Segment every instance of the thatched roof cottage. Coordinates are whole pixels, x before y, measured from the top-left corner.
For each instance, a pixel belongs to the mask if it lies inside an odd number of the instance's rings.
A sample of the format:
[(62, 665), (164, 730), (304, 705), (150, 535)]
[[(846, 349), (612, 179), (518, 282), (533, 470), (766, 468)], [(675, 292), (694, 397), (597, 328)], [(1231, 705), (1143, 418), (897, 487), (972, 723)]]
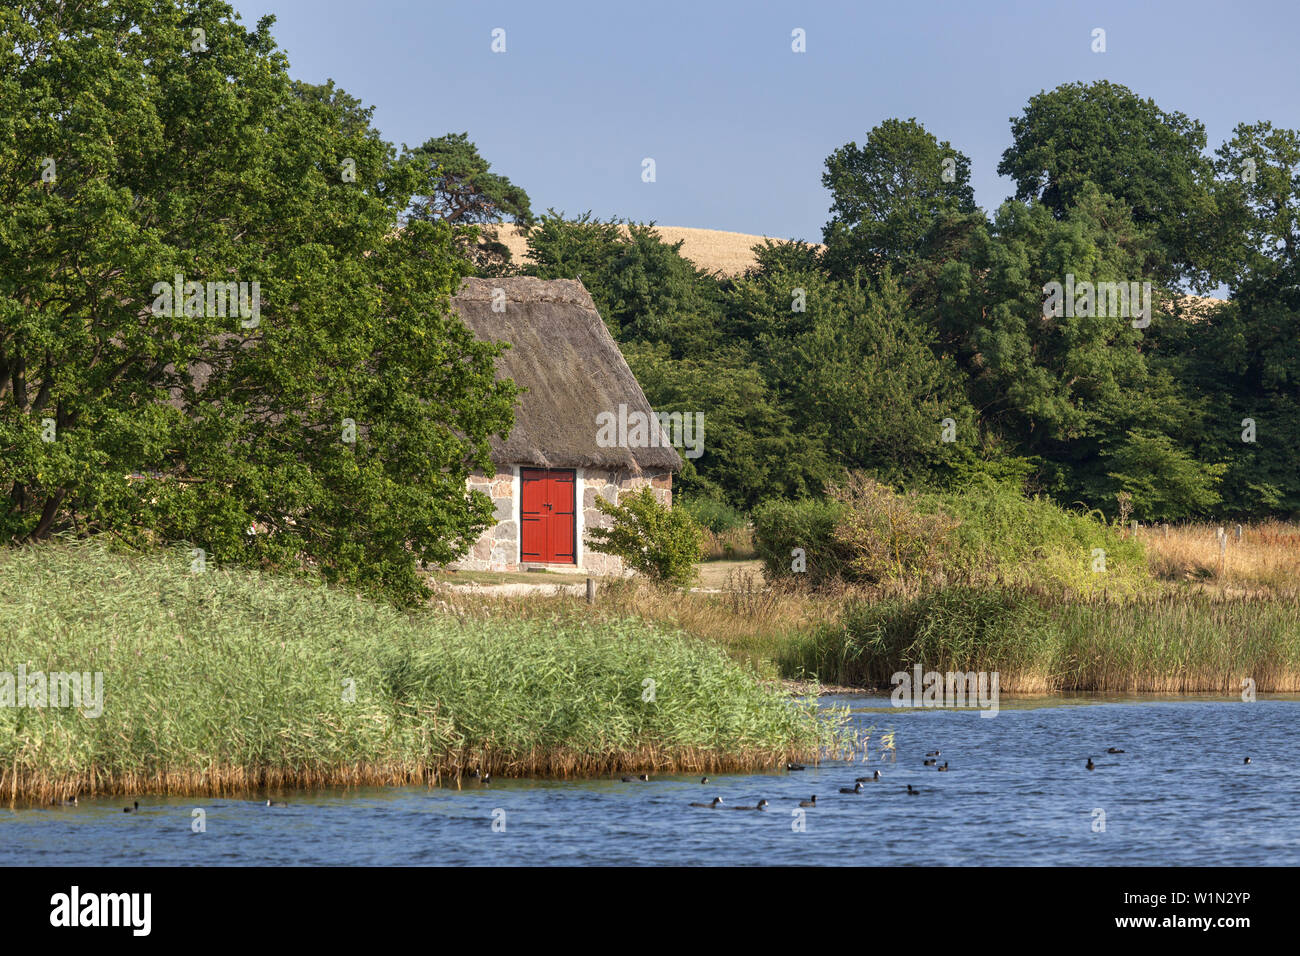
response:
[[(672, 478), (682, 461), (660, 428), (653, 411), (581, 281), (515, 278), (466, 279), (451, 305), (479, 339), (511, 343), (497, 362), (497, 377), (513, 379), (521, 389), (514, 428), (504, 441), (492, 438), (493, 474), (475, 473), (468, 480), (469, 488), (487, 493), (494, 501), (496, 522), (454, 567), (466, 570), (511, 571), (534, 566), (599, 574), (623, 573), (621, 559), (589, 550), (584, 541), (586, 529), (608, 525), (608, 518), (594, 507), (597, 494), (616, 503), (622, 494), (649, 485), (664, 504), (671, 504)], [(650, 440), (621, 447), (600, 436), (597, 415), (638, 415), (654, 424)]]

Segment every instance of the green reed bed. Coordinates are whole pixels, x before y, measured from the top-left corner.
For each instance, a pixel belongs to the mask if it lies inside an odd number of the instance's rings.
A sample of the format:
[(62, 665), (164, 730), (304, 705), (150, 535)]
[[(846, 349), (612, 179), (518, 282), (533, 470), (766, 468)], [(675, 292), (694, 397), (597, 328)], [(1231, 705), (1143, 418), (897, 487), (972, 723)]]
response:
[(1066, 600), (1024, 590), (952, 587), (927, 591), (918, 597), (849, 602), (839, 621), (787, 642), (778, 664), (787, 677), (814, 675), (823, 682), (856, 686), (885, 687), (893, 674), (920, 664), (926, 671), (998, 671), (1001, 691), (1012, 693), (1049, 693), (1066, 691), (1183, 693), (1187, 692), (1240, 693), (1248, 677), (1259, 692), (1300, 692), (1300, 602), (1293, 597), (1225, 600), (1188, 592), (1140, 600), (1118, 601)]
[(484, 620), (430, 612), (411, 615), (321, 585), (217, 568), (194, 575), (186, 550), (133, 555), (112, 552), (97, 541), (0, 551), (0, 672), (103, 672), (103, 714), (93, 719), (75, 708), (0, 706), (0, 793), (12, 799), (43, 800), (78, 793), (217, 793), (290, 786), (432, 782), (480, 766), (498, 775), (582, 775), (632, 769), (693, 772), (750, 769), (839, 749), (847, 744), (842, 715), (820, 716), (812, 702), (793, 702), (760, 685), (716, 647), (633, 620), (604, 621), (597, 627), (577, 615), (514, 621)]

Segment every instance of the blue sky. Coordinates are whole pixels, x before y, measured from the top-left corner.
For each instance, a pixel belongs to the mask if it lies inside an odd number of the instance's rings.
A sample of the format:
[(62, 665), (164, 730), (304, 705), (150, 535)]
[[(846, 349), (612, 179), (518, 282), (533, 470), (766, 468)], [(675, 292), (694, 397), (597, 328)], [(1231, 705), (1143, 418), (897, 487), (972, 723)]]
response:
[[(442, 133), (466, 131), (497, 170), (527, 190), (537, 213), (547, 208), (679, 225), (819, 240), (830, 200), (820, 181), (826, 156), (888, 117), (913, 118), (969, 156), (978, 203), (991, 211), (1013, 191), (995, 168), (1010, 139), (1009, 118), (1020, 113), (1030, 96), (1065, 82), (1109, 79), (1205, 123), (1211, 152), (1239, 122), (1263, 120), (1300, 129), (1300, 74), (1292, 44), (1300, 32), (1300, 2), (1005, 2), (845, 3), (671, 2), (437, 2), (433, 0), (232, 0), (247, 25), (270, 12), (296, 78), (317, 82), (329, 78), (377, 109), (374, 121), (388, 140), (413, 146)], [(643, 157), (654, 157), (658, 181), (644, 184), (640, 174)], [(791, 30), (805, 30), (807, 53), (791, 52)], [(1105, 29), (1107, 52), (1092, 53), (1092, 30)], [(492, 30), (505, 29), (506, 53), (492, 53)]]

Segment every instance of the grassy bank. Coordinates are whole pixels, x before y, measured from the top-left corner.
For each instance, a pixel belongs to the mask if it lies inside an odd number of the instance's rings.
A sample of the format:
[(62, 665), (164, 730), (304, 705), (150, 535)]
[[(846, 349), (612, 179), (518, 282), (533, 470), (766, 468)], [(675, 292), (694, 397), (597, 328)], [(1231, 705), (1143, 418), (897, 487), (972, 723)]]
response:
[(413, 616), (323, 586), (219, 569), (193, 575), (184, 549), (137, 556), (110, 553), (100, 543), (83, 542), (0, 552), (0, 670), (103, 672), (103, 714), (92, 719), (73, 708), (0, 707), (0, 792), (12, 799), (44, 800), (76, 793), (217, 793), (276, 787), (433, 781), (481, 766), (497, 774), (595, 774), (630, 769), (697, 772), (769, 766), (788, 759), (809, 759), (838, 743), (835, 724), (763, 687), (717, 648), (627, 617), (607, 616), (597, 628), (582, 614), (555, 604), (553, 614), (520, 618), (428, 612)]
[(1240, 693), (1248, 677), (1259, 691), (1300, 692), (1300, 602), (1294, 598), (1218, 600), (1204, 593), (1168, 594), (1149, 600), (1070, 602), (1019, 591), (950, 588), (911, 598), (848, 602), (838, 622), (789, 639), (780, 646), (780, 666), (786, 675), (815, 674), (820, 681), (858, 686), (889, 686), (891, 674), (919, 664), (926, 670), (999, 672), (1002, 691), (1025, 694), (1079, 691), (1181, 693), (1198, 692)]

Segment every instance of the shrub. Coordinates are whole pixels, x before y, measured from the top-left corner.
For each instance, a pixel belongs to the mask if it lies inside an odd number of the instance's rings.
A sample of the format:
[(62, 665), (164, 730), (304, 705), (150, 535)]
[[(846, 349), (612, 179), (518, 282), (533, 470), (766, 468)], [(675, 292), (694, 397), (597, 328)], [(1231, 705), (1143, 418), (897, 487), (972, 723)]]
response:
[(770, 580), (793, 576), (793, 552), (796, 548), (804, 550), (805, 564), (808, 583), (819, 584), (840, 576), (845, 562), (842, 546), (834, 540), (834, 532), (843, 508), (838, 501), (813, 499), (791, 500), (776, 499), (762, 503), (753, 511), (754, 546), (758, 556), (763, 562), (765, 576)]
[(723, 502), (707, 498), (698, 498), (685, 501), (678, 501), (675, 507), (688, 513), (703, 528), (717, 535), (743, 528), (747, 523), (745, 515), (737, 509)]
[(949, 535), (958, 523), (941, 512), (927, 513), (919, 510), (916, 495), (905, 496), (866, 476), (854, 473), (843, 484), (830, 487), (830, 496), (842, 505), (841, 517), (832, 535), (845, 554), (844, 578), (853, 582), (877, 584), (890, 580), (927, 580), (942, 573), (944, 560), (950, 548)]
[(724, 558), (729, 559), (753, 556), (752, 534), (746, 517), (743, 512), (721, 501), (711, 498), (694, 498), (689, 500), (678, 500), (673, 506), (687, 511), (704, 530), (703, 548), (705, 560)]
[(695, 564), (700, 560), (702, 551), (702, 531), (688, 512), (682, 509), (673, 509), (659, 503), (649, 486), (623, 498), (623, 503), (616, 505), (597, 495), (596, 507), (614, 520), (611, 528), (591, 528), (587, 533), (588, 544), (594, 550), (621, 557), (627, 566), (659, 583), (688, 587), (697, 575)]
[[(1098, 513), (1068, 510), (1045, 498), (1026, 498), (1015, 486), (986, 480), (977, 482), (958, 493), (928, 495), (919, 499), (921, 509), (950, 516), (958, 521), (952, 532), (953, 546), (946, 558), (946, 578), (951, 582), (1006, 584), (1057, 593), (1135, 595), (1152, 589), (1142, 544), (1103, 520)], [(1092, 570), (1096, 548), (1105, 551), (1105, 574)]]

